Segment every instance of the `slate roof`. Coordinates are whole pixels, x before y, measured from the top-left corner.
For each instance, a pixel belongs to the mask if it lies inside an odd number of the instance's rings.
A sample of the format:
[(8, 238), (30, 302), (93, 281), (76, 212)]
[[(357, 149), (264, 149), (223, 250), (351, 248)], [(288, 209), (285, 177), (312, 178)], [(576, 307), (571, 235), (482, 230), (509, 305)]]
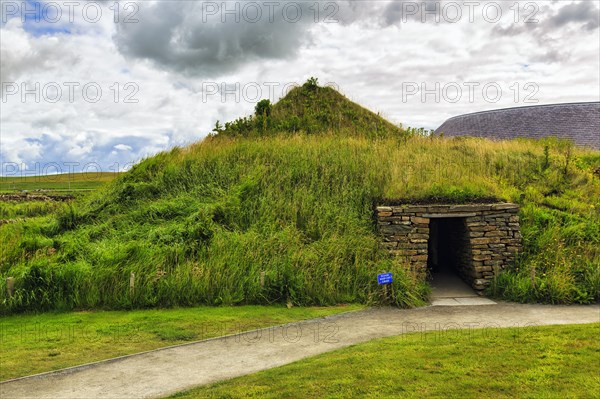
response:
[(600, 102), (557, 104), (520, 107), (480, 112), (453, 117), (445, 121), (435, 132), (439, 134), (443, 132), (445, 136), (467, 136), (484, 137), (494, 139), (509, 139), (518, 137), (541, 138), (549, 136), (570, 139), (577, 145), (600, 149)]

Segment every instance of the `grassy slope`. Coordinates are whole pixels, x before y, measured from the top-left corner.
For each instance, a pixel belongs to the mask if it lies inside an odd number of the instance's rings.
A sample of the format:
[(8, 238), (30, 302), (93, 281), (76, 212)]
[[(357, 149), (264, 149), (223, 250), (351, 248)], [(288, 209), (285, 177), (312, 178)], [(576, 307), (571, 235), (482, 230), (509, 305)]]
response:
[(248, 117), (243, 117), (225, 124), (224, 128), (219, 129), (218, 135), (230, 137), (257, 137), (281, 133), (294, 134), (300, 132), (307, 134), (321, 134), (325, 132), (341, 133), (346, 136), (375, 138), (388, 137), (405, 137), (407, 132), (376, 114), (351, 101), (334, 89), (327, 87), (320, 87), (308, 82), (302, 86), (291, 89), (288, 94), (269, 109), (268, 114), (263, 109), (263, 115), (257, 110), (255, 115)]
[[(60, 216), (1, 226), (0, 237), (5, 244), (0, 255), (0, 274), (17, 278), (17, 293), (13, 299), (0, 298), (0, 311), (84, 307), (122, 308), (177, 305), (291, 302), (306, 305), (352, 302), (372, 303), (382, 300), (374, 275), (384, 270), (395, 273), (392, 302), (402, 306), (420, 305), (427, 294), (426, 285), (407, 272), (404, 265), (379, 248), (372, 207), (389, 199), (465, 202), (491, 196), (520, 203), (526, 250), (519, 262), (494, 285), (494, 294), (521, 301), (584, 302), (597, 301), (600, 282), (600, 231), (598, 219), (600, 208), (600, 179), (592, 173), (600, 164), (600, 153), (575, 149), (570, 156), (561, 146), (549, 145), (545, 155), (543, 144), (523, 141), (495, 142), (473, 139), (407, 138), (395, 131), (382, 136), (356, 135), (351, 125), (322, 134), (270, 134), (231, 138), (227, 134), (147, 159), (86, 201), (60, 211)], [(136, 275), (135, 295), (128, 295), (130, 272)], [(314, 121), (323, 105), (305, 106), (314, 114), (307, 121)], [(367, 125), (374, 114), (362, 113), (364, 120)], [(0, 295), (5, 295), (4, 278), (0, 279)], [(266, 286), (260, 286), (262, 272)]]
[(532, 327), (520, 329), (466, 330), (413, 334), (377, 340), (300, 361), (292, 364), (175, 395), (178, 399), (213, 398), (359, 398), (518, 398), (596, 398), (600, 396), (600, 354), (596, 340), (600, 330), (600, 324), (593, 325)]
[(245, 306), (241, 307), (209, 307), (163, 310), (116, 311), (102, 312), (84, 312), (32, 315), (5, 316), (0, 322), (0, 381), (125, 355), (153, 349), (256, 329), (348, 311), (357, 310), (358, 306), (315, 308)]

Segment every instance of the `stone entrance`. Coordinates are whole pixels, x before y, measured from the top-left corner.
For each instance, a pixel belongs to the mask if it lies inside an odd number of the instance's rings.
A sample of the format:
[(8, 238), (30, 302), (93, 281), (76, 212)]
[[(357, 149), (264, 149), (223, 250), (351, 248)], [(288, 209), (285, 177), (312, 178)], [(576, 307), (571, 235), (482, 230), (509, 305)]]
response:
[(452, 270), (474, 289), (479, 292), (485, 289), (496, 275), (515, 259), (515, 255), (521, 250), (521, 238), (518, 215), (518, 205), (507, 203), (492, 204), (446, 205), (443, 204), (427, 205), (381, 206), (376, 208), (378, 225), (382, 238), (382, 245), (394, 255), (405, 258), (408, 266), (423, 277), (437, 271), (448, 271)]

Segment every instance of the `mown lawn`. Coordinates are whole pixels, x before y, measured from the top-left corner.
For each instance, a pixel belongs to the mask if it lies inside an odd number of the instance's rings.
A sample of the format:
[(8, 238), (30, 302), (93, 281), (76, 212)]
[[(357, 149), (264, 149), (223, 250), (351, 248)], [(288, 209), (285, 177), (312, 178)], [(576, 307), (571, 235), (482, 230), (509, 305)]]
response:
[(600, 398), (600, 324), (555, 326), (484, 330), (460, 330), (406, 335), (376, 340), (314, 357), (285, 366), (178, 394), (173, 399), (224, 398), (386, 398)]
[(0, 318), (0, 381), (63, 368), (138, 352), (260, 328), (360, 309), (358, 305), (330, 307), (294, 307), (290, 309), (280, 306), (199, 307), (193, 308), (123, 311), (108, 311), (53, 313), (37, 315), (19, 315)]

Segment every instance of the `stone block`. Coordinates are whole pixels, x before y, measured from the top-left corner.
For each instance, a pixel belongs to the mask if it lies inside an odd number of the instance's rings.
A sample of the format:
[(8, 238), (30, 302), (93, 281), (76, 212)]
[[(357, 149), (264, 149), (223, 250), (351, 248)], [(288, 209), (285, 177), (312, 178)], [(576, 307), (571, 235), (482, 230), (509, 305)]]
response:
[(503, 237), (507, 235), (507, 233), (503, 231), (490, 231), (485, 233), (484, 237)]
[(385, 225), (380, 227), (380, 232), (384, 235), (393, 235), (398, 232), (399, 229), (394, 225)]
[(482, 237), (480, 238), (473, 238), (471, 241), (472, 244), (482, 244), (499, 243), (500, 241), (500, 239), (496, 237)]
[(487, 226), (489, 225), (485, 222), (477, 221), (471, 222), (467, 221), (467, 227), (471, 229), (472, 227), (476, 227)]
[(476, 226), (472, 227), (468, 226), (468, 228), (470, 231), (481, 232), (485, 232), (497, 230), (498, 228), (497, 226), (493, 225), (486, 224), (485, 226)]
[(427, 208), (423, 207), (417, 207), (409, 206), (405, 208), (405, 212), (422, 213), (427, 212)]
[(505, 203), (501, 204), (493, 204), (491, 207), (492, 210), (517, 210), (519, 209), (519, 205), (510, 203)]
[(427, 225), (429, 224), (429, 219), (416, 216), (412, 217), (411, 216), (411, 221), (416, 224), (420, 224)]
[(454, 212), (475, 212), (488, 211), (492, 208), (491, 207), (490, 205), (454, 205), (449, 208), (449, 211)]
[(407, 249), (397, 249), (399, 250), (394, 250), (390, 251), (390, 253), (396, 256), (408, 256), (417, 255), (417, 250)]
[(382, 242), (381, 245), (382, 248), (389, 250), (393, 250), (397, 248), (398, 243), (396, 242)]

